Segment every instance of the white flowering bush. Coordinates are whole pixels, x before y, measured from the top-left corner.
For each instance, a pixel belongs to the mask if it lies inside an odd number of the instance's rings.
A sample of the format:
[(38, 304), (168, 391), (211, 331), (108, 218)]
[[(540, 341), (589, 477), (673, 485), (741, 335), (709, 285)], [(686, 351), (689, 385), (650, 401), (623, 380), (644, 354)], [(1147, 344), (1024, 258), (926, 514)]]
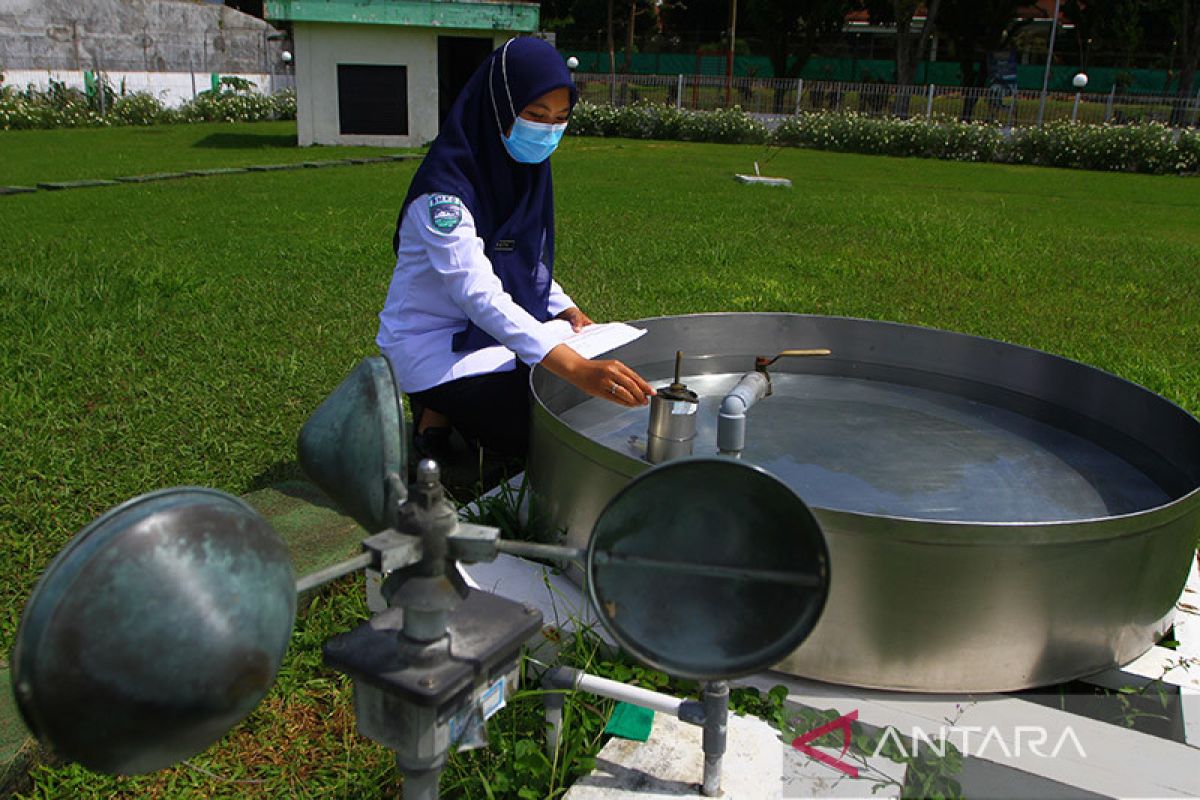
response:
[(119, 97), (115, 100), (112, 110), (113, 124), (134, 125), (149, 125), (173, 121), (176, 115), (157, 98), (149, 93), (139, 92)]
[(647, 103), (636, 103), (618, 109), (581, 102), (574, 109), (568, 131), (574, 135), (614, 136), (630, 138), (684, 140), (688, 141), (732, 143), (763, 143), (769, 138), (766, 127), (737, 107), (713, 111), (685, 111), (672, 106)]
[(996, 123), (962, 121), (948, 117), (880, 118), (852, 112), (823, 112), (798, 115), (781, 122), (771, 131), (739, 108), (714, 111), (686, 111), (670, 106), (640, 103), (617, 109), (583, 102), (575, 108), (568, 132), (579, 135), (737, 143), (760, 143), (868, 154), (981, 162), (993, 161), (1096, 170), (1189, 174), (1200, 172), (1200, 131), (1173, 129), (1161, 123), (1109, 124), (1101, 125), (1055, 121), (1042, 127), (1016, 128), (1009, 133)]
[(100, 113), (92, 108), (86, 95), (59, 82), (52, 82), (46, 91), (29, 88), (19, 91), (11, 87), (0, 87), (0, 130), (19, 129), (94, 126), (108, 124)]
[(246, 122), (277, 119), (275, 100), (270, 96), (254, 92), (251, 82), (240, 80), (236, 83), (229, 83), (233, 78), (222, 78), (222, 88), (200, 92), (194, 99), (183, 104), (178, 111), (180, 120), (187, 122)]
[(1003, 141), (1003, 133), (998, 126), (981, 123), (963, 123), (940, 119), (913, 118), (907, 119), (877, 118), (850, 112), (846, 113), (816, 113), (797, 116), (783, 122), (772, 132), (772, 143), (782, 146), (792, 146), (860, 153), (909, 157), (922, 157), (964, 161), (994, 161)]
[(1194, 174), (1200, 174), (1200, 130), (1182, 131), (1176, 145), (1179, 152), (1179, 171)]
[(1017, 129), (1008, 145), (1007, 161), (1082, 169), (1155, 173), (1190, 173), (1200, 169), (1200, 155), (1197, 144), (1200, 133), (1189, 131), (1178, 131), (1158, 122), (1123, 125), (1089, 125), (1058, 120), (1040, 128)]
[(31, 87), (21, 90), (0, 84), (0, 130), (75, 127), (99, 127), (115, 125), (147, 125), (177, 122), (218, 121), (236, 122), (296, 118), (296, 98), (293, 90), (267, 95), (252, 91), (253, 85), (243, 81), (235, 85), (223, 85), (221, 90), (204, 92), (178, 109), (167, 108), (159, 99), (148, 93), (116, 94), (105, 86), (107, 100), (102, 114), (96, 98), (54, 81), (45, 91)]
[(746, 114), (739, 106), (733, 108), (708, 111), (685, 112), (685, 116), (680, 125), (680, 138), (690, 141), (729, 143), (746, 143), (757, 144), (766, 142), (769, 136), (768, 130), (762, 123)]

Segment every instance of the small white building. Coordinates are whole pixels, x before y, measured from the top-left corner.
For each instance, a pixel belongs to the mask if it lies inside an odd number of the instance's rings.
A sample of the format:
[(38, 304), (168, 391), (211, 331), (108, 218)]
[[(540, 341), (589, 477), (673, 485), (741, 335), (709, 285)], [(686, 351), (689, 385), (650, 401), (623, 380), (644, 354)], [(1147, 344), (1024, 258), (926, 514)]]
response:
[(536, 32), (539, 21), (539, 3), (486, 0), (266, 0), (265, 17), (279, 25), (290, 25), (293, 31), (299, 145), (338, 144), (409, 147), (422, 145), (436, 137), (441, 119), (468, 78), (489, 53), (513, 35)]

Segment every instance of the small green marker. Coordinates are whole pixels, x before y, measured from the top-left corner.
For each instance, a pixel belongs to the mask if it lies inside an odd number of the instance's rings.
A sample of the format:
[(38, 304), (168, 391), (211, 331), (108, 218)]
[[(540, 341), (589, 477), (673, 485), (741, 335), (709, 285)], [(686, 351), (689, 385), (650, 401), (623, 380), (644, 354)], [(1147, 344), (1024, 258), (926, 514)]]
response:
[(655, 711), (618, 701), (607, 723), (604, 732), (625, 739), (644, 742), (650, 737)]

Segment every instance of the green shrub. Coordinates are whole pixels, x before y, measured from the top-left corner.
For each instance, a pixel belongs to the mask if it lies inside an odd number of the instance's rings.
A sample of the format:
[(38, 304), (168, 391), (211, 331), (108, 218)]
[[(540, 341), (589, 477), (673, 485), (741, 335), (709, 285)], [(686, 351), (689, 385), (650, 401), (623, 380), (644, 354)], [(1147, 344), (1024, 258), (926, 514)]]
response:
[(697, 111), (686, 114), (680, 124), (680, 138), (690, 141), (722, 143), (755, 144), (767, 142), (768, 132), (765, 125), (742, 111), (740, 107), (735, 108), (710, 111)]
[(771, 131), (739, 108), (714, 111), (686, 111), (669, 106), (640, 103), (617, 109), (582, 102), (576, 107), (568, 131), (574, 135), (611, 136), (645, 139), (673, 139), (702, 142), (768, 144), (866, 154), (981, 162), (1002, 162), (1094, 170), (1188, 174), (1200, 171), (1200, 131), (1180, 131), (1159, 123), (1096, 125), (1058, 121), (1040, 127), (1017, 128), (1008, 133), (996, 123), (966, 122), (944, 117), (899, 119), (871, 117), (853, 112), (823, 112), (803, 114), (783, 120)]
[(273, 95), (265, 95), (252, 91), (254, 84), (243, 79), (228, 77), (222, 79), (222, 88), (216, 91), (206, 91), (177, 109), (168, 108), (153, 95), (143, 92), (129, 94), (113, 92), (106, 82), (100, 85), (106, 99), (102, 114), (97, 93), (92, 96), (54, 81), (45, 91), (30, 87), (22, 90), (0, 84), (0, 130), (75, 127), (98, 127), (114, 125), (146, 125), (176, 122), (214, 121), (241, 122), (296, 118), (295, 92), (290, 90)]
[(772, 132), (772, 143), (782, 146), (793, 146), (858, 153), (910, 157), (923, 157), (962, 161), (989, 161), (995, 158), (1001, 147), (1003, 133), (999, 127), (981, 123), (964, 123), (941, 119), (911, 118), (907, 120), (869, 117), (852, 112), (846, 113), (827, 112), (801, 115), (784, 121)]
[(1177, 145), (1179, 156), (1180, 172), (1195, 174), (1200, 173), (1200, 129), (1191, 131), (1183, 131), (1180, 135)]
[(17, 90), (10, 87), (0, 94), (0, 130), (19, 129), (73, 127), (107, 125), (105, 118), (92, 108), (86, 95), (59, 82), (51, 81), (47, 90), (43, 91), (32, 88)]
[(140, 92), (118, 97), (112, 108), (112, 116), (115, 120), (115, 124), (134, 125), (149, 125), (170, 121), (173, 114), (159, 99), (148, 93)]
[(700, 142), (729, 143), (764, 143), (769, 135), (766, 127), (737, 107), (713, 111), (685, 111), (671, 106), (646, 103), (637, 103), (617, 109), (582, 102), (575, 107), (568, 130), (574, 135), (611, 136), (644, 139), (677, 139)]
[(180, 120), (187, 122), (232, 122), (239, 121), (248, 122), (275, 119), (274, 102), (270, 96), (254, 93), (222, 90), (214, 91), (210, 90), (198, 94), (194, 99), (183, 104), (179, 110)]
[(275, 118), (283, 120), (292, 120), (296, 119), (297, 111), (296, 92), (291, 89), (286, 89), (278, 92), (271, 96), (275, 107)]

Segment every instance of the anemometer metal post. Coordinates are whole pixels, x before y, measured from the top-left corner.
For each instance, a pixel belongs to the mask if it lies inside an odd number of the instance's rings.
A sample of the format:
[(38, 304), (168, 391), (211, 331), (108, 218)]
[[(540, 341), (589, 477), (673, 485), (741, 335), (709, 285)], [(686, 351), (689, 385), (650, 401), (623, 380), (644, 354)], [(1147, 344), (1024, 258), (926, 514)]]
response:
[(396, 752), (396, 764), (405, 776), (405, 797), (436, 798), (438, 778), (452, 747), (479, 746), (486, 743), (484, 723), (514, 689), (518, 679), (518, 656), (525, 642), (541, 628), (542, 616), (537, 610), (488, 593), (467, 589), (454, 562), (494, 559), (499, 531), (481, 526), (460, 526), (454, 509), (445, 497), (437, 464), (426, 459), (418, 467), (416, 480), (396, 515), (397, 527), (368, 538), (363, 545), (371, 559), (370, 568), (385, 576), (381, 591), (389, 609), (352, 631), (329, 639), (324, 650), (326, 663), (354, 678), (355, 710), (360, 733)]

